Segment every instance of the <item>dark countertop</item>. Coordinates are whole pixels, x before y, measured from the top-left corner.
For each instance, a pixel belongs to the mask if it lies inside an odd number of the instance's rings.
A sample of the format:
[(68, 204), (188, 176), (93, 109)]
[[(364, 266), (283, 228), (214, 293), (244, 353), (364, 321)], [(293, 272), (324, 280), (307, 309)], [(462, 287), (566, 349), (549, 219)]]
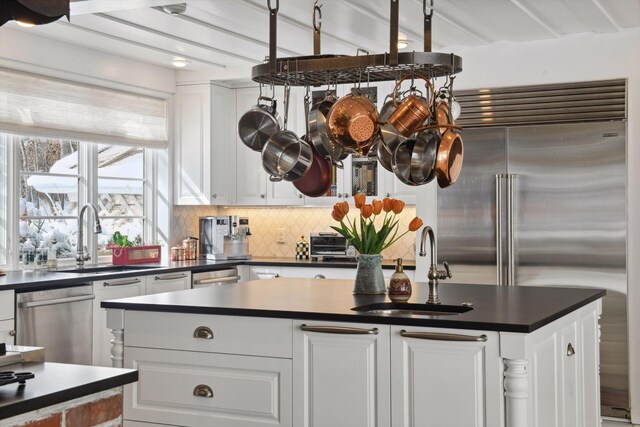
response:
[(134, 382), (138, 380), (138, 371), (134, 370), (44, 362), (28, 362), (21, 364), (17, 364), (0, 367), (0, 371), (31, 372), (35, 374), (35, 378), (27, 380), (25, 385), (21, 386), (17, 383), (0, 386), (0, 419), (4, 419), (102, 391)]
[[(31, 272), (27, 272), (20, 270), (7, 272), (6, 276), (0, 276), (0, 291), (5, 290), (15, 289), (19, 292), (48, 289), (65, 286), (85, 284), (93, 281), (109, 279), (184, 271), (199, 272), (218, 270), (239, 265), (263, 266), (302, 267), (341, 268), (356, 268), (357, 262), (346, 260), (318, 261), (306, 260), (302, 261), (291, 258), (265, 257), (255, 257), (249, 260), (229, 260), (223, 261), (201, 260), (173, 262), (167, 261), (157, 263), (130, 265), (131, 270), (114, 272), (88, 273), (67, 273), (45, 270), (38, 270)], [(394, 269), (395, 265), (393, 260), (383, 260), (383, 269)], [(405, 270), (415, 270), (415, 261), (404, 261)], [(65, 271), (71, 268), (60, 268)]]
[[(442, 282), (438, 288), (443, 305), (459, 305), (464, 302), (474, 303), (474, 309), (462, 314), (427, 318), (423, 317), (371, 314), (350, 310), (354, 307), (373, 303), (389, 301), (385, 295), (352, 295), (353, 281), (343, 280), (323, 280), (321, 286), (315, 279), (280, 279), (244, 282), (236, 286), (218, 286), (101, 302), (101, 307), (134, 310), (286, 318), (388, 324), (518, 332), (531, 332), (605, 295), (605, 291), (598, 289), (547, 287), (511, 287), (488, 285), (467, 285)], [(428, 292), (427, 283), (414, 283), (410, 303), (425, 303)]]

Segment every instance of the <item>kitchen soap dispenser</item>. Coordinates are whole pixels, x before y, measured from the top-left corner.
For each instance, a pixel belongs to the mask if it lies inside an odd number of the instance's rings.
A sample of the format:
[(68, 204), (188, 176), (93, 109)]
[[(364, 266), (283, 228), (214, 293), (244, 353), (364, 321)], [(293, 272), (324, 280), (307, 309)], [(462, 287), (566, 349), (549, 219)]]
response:
[(411, 282), (407, 275), (403, 272), (402, 258), (398, 258), (396, 261), (396, 267), (395, 271), (391, 277), (389, 283), (388, 293), (389, 299), (393, 302), (406, 302), (410, 297), (412, 293), (412, 289)]

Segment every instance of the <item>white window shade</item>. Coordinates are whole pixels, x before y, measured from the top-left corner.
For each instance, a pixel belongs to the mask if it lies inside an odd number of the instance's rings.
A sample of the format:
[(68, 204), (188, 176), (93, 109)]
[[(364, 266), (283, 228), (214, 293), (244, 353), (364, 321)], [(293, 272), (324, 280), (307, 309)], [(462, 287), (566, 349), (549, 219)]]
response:
[(27, 136), (38, 136), (154, 148), (167, 148), (167, 106), (165, 100), (93, 86), (84, 85), (51, 78), (4, 69), (0, 69), (0, 131)]

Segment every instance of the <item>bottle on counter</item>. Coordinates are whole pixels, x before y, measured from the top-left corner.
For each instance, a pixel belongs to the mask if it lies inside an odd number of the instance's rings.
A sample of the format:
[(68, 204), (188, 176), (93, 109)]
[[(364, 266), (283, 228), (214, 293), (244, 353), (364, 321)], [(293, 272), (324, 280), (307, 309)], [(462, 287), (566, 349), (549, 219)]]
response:
[(295, 247), (296, 255), (296, 260), (305, 260), (309, 259), (309, 244), (305, 239), (304, 235), (302, 235), (301, 240), (297, 242)]
[(391, 277), (389, 282), (388, 293), (389, 299), (393, 302), (406, 302), (411, 297), (412, 291), (412, 287), (410, 279), (403, 270), (402, 258), (398, 258), (396, 261), (396, 267), (395, 271)]
[(37, 266), (45, 267), (47, 263), (49, 250), (46, 246), (44, 241), (41, 241), (40, 244), (36, 250), (35, 258), (35, 262)]
[(21, 254), (21, 258), (23, 265), (27, 266), (33, 264), (35, 260), (35, 247), (28, 237), (22, 246)]

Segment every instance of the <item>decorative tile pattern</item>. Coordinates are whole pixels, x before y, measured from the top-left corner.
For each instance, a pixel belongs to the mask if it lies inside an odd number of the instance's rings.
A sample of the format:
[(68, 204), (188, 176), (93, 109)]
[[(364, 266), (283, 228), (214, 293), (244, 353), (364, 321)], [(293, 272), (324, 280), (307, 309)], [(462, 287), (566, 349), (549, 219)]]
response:
[[(332, 208), (273, 208), (248, 208), (240, 207), (220, 208), (213, 206), (174, 206), (171, 245), (177, 245), (187, 236), (197, 236), (198, 230), (198, 218), (202, 216), (223, 215), (236, 215), (248, 217), (252, 234), (251, 241), (251, 252), (255, 256), (295, 258), (295, 245), (303, 234), (308, 242), (310, 233), (316, 233), (322, 231), (331, 231), (330, 226), (335, 224), (330, 214)], [(408, 233), (392, 246), (383, 252), (384, 259), (394, 259), (400, 257), (406, 260), (415, 260), (415, 233)], [(415, 216), (415, 206), (407, 206), (399, 216), (400, 222), (398, 228), (402, 231), (407, 229), (409, 223)], [(285, 228), (285, 243), (276, 243), (279, 228)]]

